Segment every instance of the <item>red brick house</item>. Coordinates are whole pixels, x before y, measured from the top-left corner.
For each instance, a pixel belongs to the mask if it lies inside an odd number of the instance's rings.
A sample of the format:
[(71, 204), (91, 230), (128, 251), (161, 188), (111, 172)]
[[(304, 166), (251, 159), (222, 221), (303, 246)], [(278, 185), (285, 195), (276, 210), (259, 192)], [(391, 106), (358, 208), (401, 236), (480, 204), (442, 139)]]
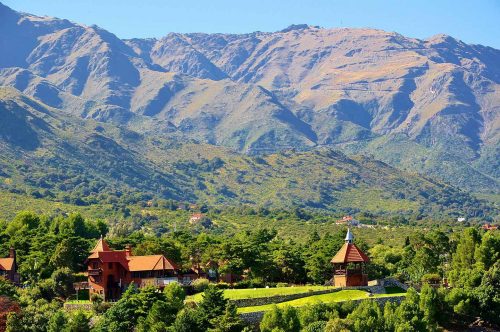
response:
[(0, 258), (0, 276), (1, 276), (11, 281), (17, 285), (20, 281), (20, 277), (17, 271), (16, 253), (14, 248), (10, 248), (9, 257), (7, 258)]
[(368, 277), (366, 271), (366, 264), (370, 261), (368, 256), (361, 251), (354, 243), (354, 237), (349, 228), (348, 229), (344, 244), (331, 261), (334, 266), (334, 285), (339, 287), (358, 286), (368, 286)]
[(179, 267), (172, 261), (162, 255), (134, 256), (129, 245), (125, 250), (112, 250), (104, 239), (101, 238), (97, 243), (86, 261), (88, 269), (88, 280), (90, 292), (90, 296), (97, 294), (101, 296), (106, 300), (111, 300), (118, 299), (130, 284), (133, 283), (138, 287), (143, 287), (149, 285), (156, 286), (162, 288), (169, 283), (174, 282), (187, 283), (196, 278), (192, 275), (183, 276)]

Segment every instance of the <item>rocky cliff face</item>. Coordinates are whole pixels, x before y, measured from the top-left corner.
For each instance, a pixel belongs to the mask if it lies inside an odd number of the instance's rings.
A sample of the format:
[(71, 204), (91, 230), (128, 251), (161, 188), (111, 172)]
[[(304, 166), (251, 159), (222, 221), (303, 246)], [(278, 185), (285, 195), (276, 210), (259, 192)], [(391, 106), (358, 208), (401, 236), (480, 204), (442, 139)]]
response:
[(333, 146), (349, 152), (367, 153), (402, 168), (440, 177), (454, 184), (474, 190), (499, 191), (500, 93), (500, 50), (478, 45), (467, 45), (449, 36), (439, 35), (426, 40), (407, 38), (396, 33), (370, 29), (324, 29), (300, 24), (274, 33), (228, 34), (187, 34), (171, 33), (160, 39), (121, 40), (111, 33), (94, 26), (88, 27), (64, 20), (18, 13), (0, 4), (0, 85), (11, 86), (36, 99), (67, 114), (123, 125), (147, 135), (170, 132), (213, 144), (226, 146), (241, 152), (257, 154), (292, 148), (309, 149), (321, 146)]

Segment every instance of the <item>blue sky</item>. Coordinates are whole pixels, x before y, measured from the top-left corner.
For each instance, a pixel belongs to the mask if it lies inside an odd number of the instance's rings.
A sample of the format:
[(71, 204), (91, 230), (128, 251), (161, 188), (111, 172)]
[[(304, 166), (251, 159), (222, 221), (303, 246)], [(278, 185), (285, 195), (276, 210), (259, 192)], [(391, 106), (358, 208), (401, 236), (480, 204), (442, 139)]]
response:
[(278, 31), (292, 24), (304, 23), (326, 27), (368, 27), (394, 31), (410, 37), (426, 38), (438, 33), (449, 34), (468, 43), (476, 43), (500, 48), (500, 0), (301, 0), (207, 0), (203, 1), (175, 0), (144, 0), (138, 1), (126, 0), (3, 0), (4, 4), (16, 10), (42, 15), (56, 16), (89, 25), (96, 24), (112, 32), (121, 38), (144, 37), (160, 37), (170, 32), (225, 32), (240, 33), (256, 31)]

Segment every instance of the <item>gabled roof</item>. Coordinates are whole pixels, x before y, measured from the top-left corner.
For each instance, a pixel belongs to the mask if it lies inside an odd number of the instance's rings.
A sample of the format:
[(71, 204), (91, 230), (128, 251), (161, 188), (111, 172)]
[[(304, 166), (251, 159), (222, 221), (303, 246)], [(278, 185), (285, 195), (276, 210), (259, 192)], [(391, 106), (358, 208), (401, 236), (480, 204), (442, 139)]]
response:
[(101, 238), (97, 243), (87, 260), (92, 259), (98, 259), (104, 263), (110, 263), (114, 262), (119, 263), (127, 270), (132, 272), (139, 271), (170, 270), (179, 269), (175, 263), (162, 255), (136, 256), (129, 254), (124, 250), (112, 250), (104, 239)]
[(14, 262), (15, 262), (14, 258), (0, 258), (0, 270), (10, 271), (13, 270), (14, 266)]
[(130, 272), (139, 271), (144, 271), (165, 270), (163, 269), (169, 270), (178, 269), (175, 263), (172, 262), (162, 255), (151, 255), (147, 256), (132, 256), (128, 257), (128, 268)]
[(330, 263), (337, 263), (366, 262), (370, 261), (369, 257), (360, 250), (355, 244), (351, 243), (345, 243), (342, 247), (332, 259)]

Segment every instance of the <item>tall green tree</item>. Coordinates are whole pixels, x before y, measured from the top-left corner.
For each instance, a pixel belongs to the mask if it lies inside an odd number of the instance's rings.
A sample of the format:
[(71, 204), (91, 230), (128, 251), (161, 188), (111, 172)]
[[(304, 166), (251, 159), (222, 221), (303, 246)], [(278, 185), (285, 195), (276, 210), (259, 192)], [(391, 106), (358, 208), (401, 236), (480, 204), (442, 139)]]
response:
[(371, 332), (384, 331), (384, 324), (382, 311), (378, 305), (375, 301), (362, 301), (356, 308), (352, 313), (347, 316), (347, 319), (352, 322), (353, 330), (361, 332)]
[(235, 305), (229, 302), (226, 306), (224, 315), (218, 317), (214, 319), (213, 328), (208, 331), (215, 332), (241, 332), (244, 326), (243, 321), (239, 317), (237, 313), (237, 309)]
[(270, 310), (265, 313), (263, 318), (260, 324), (260, 328), (261, 332), (283, 331), (296, 332), (300, 331), (300, 320), (297, 311), (294, 307), (287, 306), (281, 309), (274, 305)]
[(226, 307), (228, 302), (226, 298), (224, 297), (223, 290), (219, 289), (213, 285), (209, 285), (203, 294), (201, 302), (199, 304), (198, 308), (205, 318), (209, 322), (225, 313)]
[(207, 330), (206, 321), (204, 314), (199, 310), (191, 308), (185, 308), (179, 312), (173, 325), (172, 326), (172, 332), (204, 332)]
[(47, 328), (47, 332), (59, 332), (64, 331), (65, 328), (68, 321), (68, 319), (66, 315), (63, 310), (59, 310), (53, 314), (50, 318)]
[(438, 294), (435, 288), (432, 287), (425, 283), (422, 287), (420, 294), (420, 300), (419, 304), (420, 310), (423, 314), (422, 320), (426, 326), (429, 331), (433, 331), (437, 330), (438, 317), (439, 311), (439, 301)]
[(407, 292), (405, 300), (403, 300), (400, 306), (396, 310), (396, 322), (395, 327), (397, 331), (426, 331), (426, 327), (423, 321), (423, 315), (420, 310), (420, 299), (419, 295), (413, 288), (409, 288)]
[(66, 332), (89, 332), (90, 328), (89, 323), (90, 323), (89, 319), (86, 314), (82, 311), (77, 311), (76, 313), (71, 316), (64, 330)]
[(175, 321), (171, 319), (170, 311), (171, 307), (166, 302), (162, 301), (156, 301), (153, 305), (148, 313), (146, 317), (139, 317), (138, 324), (136, 330), (138, 332), (167, 332), (170, 325)]

